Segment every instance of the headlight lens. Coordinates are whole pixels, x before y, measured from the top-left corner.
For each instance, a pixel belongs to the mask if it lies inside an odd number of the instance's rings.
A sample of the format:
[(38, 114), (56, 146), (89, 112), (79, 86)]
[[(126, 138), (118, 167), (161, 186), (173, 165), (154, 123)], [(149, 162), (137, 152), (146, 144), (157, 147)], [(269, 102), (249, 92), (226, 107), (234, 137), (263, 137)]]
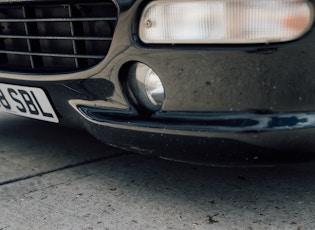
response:
[(196, 0), (192, 1), (184, 0), (174, 0), (172, 1), (160, 0), (149, 3), (145, 8), (140, 19), (139, 32), (140, 39), (145, 43), (152, 44), (190, 44), (194, 43), (201, 44), (225, 44), (262, 43), (283, 42), (293, 40), (298, 38), (307, 32), (313, 23), (313, 8), (311, 3), (307, 0)]

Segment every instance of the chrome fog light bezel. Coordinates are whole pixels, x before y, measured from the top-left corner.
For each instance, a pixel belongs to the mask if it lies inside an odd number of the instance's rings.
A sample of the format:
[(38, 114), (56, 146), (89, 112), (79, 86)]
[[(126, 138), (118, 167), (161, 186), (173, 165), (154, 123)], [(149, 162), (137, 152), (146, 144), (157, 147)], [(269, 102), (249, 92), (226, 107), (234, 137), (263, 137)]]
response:
[(155, 112), (161, 109), (165, 98), (165, 91), (164, 87), (160, 78), (153, 69), (146, 65), (140, 62), (135, 62), (129, 67), (128, 81), (130, 89), (139, 106), (145, 110), (149, 112)]

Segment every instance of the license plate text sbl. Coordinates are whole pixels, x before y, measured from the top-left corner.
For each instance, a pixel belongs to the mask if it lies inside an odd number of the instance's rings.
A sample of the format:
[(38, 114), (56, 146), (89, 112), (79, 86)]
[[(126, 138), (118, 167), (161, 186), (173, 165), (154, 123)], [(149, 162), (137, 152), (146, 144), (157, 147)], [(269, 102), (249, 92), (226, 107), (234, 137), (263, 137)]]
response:
[(45, 93), (42, 89), (36, 87), (32, 87), (22, 86), (0, 83), (0, 111), (2, 111), (14, 114), (31, 118), (53, 122), (58, 123), (59, 121)]
[[(45, 117), (52, 117), (54, 116), (50, 113), (43, 111), (35, 96), (33, 91), (29, 91), (29, 94), (27, 91), (23, 90), (17, 90), (17, 91), (11, 88), (6, 89), (12, 100), (16, 102), (18, 104), (16, 107), (21, 113), (25, 113), (29, 112), (31, 114), (36, 115), (40, 115), (40, 114)], [(0, 101), (1, 105), (0, 106), (2, 106), (7, 109), (10, 110), (12, 109), (11, 106), (3, 93), (1, 89), (0, 90)]]

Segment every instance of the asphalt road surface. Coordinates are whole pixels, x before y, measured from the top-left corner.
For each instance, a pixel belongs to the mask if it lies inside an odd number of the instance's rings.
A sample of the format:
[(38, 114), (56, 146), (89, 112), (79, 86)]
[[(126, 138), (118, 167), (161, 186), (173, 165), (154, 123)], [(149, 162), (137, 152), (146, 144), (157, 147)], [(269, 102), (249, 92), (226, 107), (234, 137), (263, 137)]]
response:
[(47, 123), (17, 117), (0, 113), (0, 229), (122, 229), (295, 229), (315, 229), (315, 163), (262, 168), (215, 168), (189, 165), (126, 152), (103, 145), (84, 132)]

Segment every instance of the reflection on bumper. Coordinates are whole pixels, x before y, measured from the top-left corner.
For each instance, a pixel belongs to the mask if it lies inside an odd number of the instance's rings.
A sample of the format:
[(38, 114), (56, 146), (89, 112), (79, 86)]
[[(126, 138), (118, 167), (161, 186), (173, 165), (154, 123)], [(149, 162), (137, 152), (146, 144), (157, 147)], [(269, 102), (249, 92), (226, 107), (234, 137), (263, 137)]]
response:
[(144, 132), (143, 128), (148, 129), (159, 129), (178, 130), (189, 131), (212, 132), (233, 132), (237, 133), (246, 132), (261, 132), (287, 130), (311, 128), (315, 128), (315, 112), (311, 112), (299, 113), (301, 112), (287, 113), (261, 114), (249, 113), (191, 113), (169, 112), (164, 112), (158, 113), (152, 117), (148, 118), (144, 117), (139, 117), (136, 111), (124, 110), (112, 110), (99, 108), (95, 108), (83, 106), (79, 106), (78, 109), (84, 116), (91, 120), (99, 123), (120, 125), (127, 128), (134, 127), (134, 128), (138, 127)]

